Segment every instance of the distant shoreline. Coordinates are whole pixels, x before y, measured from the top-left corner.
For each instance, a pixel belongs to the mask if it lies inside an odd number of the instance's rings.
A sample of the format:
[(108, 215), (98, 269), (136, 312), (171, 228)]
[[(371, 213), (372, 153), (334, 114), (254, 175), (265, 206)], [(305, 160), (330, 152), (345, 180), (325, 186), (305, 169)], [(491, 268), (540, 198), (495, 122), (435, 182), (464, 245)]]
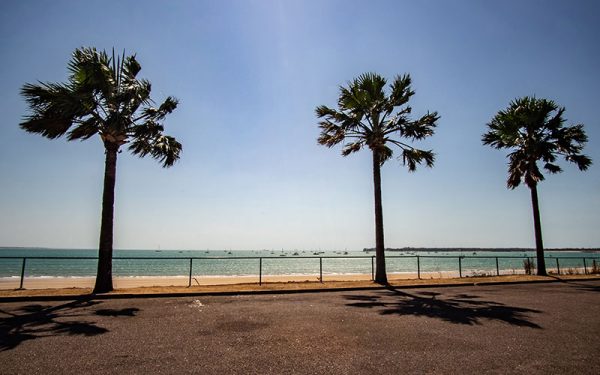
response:
[[(448, 248), (426, 248), (406, 247), (404, 248), (385, 248), (385, 252), (467, 252), (471, 251), (476, 252), (535, 252), (536, 248), (474, 248), (476, 247), (468, 248), (462, 248), (458, 247)], [(600, 248), (547, 248), (543, 251), (552, 252), (575, 252), (596, 253), (600, 252)], [(374, 252), (376, 248), (364, 248), (362, 252)]]
[[(468, 252), (472, 251), (479, 252), (535, 252), (536, 248), (499, 248), (487, 247), (483, 248), (475, 247), (406, 247), (402, 248), (386, 248), (385, 252)], [(226, 249), (163, 249), (159, 250), (153, 249), (114, 249), (114, 251), (151, 251), (160, 252), (193, 251), (208, 251), (212, 252), (223, 251), (245, 251), (249, 252), (268, 251), (286, 252), (299, 251), (312, 252), (318, 250), (294, 249), (288, 249), (275, 250), (268, 249), (232, 250)], [(48, 247), (6, 246), (0, 246), (0, 251), (5, 250), (85, 250), (96, 251), (98, 248), (70, 248)], [(600, 253), (600, 248), (547, 248), (543, 251), (562, 252), (575, 252)], [(370, 252), (374, 252), (376, 248), (363, 248), (362, 252)], [(338, 249), (324, 250), (328, 252), (343, 251)], [(361, 252), (360, 250), (342, 250), (345, 251)]]

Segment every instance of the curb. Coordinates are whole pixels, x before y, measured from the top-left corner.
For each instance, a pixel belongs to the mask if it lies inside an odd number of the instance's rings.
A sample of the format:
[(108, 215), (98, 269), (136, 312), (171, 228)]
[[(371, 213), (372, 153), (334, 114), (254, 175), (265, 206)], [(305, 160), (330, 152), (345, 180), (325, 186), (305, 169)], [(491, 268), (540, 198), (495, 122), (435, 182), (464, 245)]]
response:
[(108, 294), (67, 295), (43, 296), (45, 295), (33, 296), (16, 296), (0, 297), (0, 303), (39, 301), (93, 300), (129, 299), (150, 298), (166, 298), (189, 297), (214, 296), (234, 296), (257, 295), (271, 295), (290, 294), (313, 293), (342, 292), (374, 290), (405, 289), (439, 288), (458, 287), (488, 286), (505, 285), (530, 284), (565, 283), (576, 281), (600, 281), (600, 278), (571, 278), (567, 280), (559, 279), (541, 280), (503, 281), (476, 282), (433, 284), (419, 284), (395, 286), (373, 286), (353, 287), (297, 289), (234, 291), (192, 292), (172, 293), (150, 293), (146, 294), (140, 293)]

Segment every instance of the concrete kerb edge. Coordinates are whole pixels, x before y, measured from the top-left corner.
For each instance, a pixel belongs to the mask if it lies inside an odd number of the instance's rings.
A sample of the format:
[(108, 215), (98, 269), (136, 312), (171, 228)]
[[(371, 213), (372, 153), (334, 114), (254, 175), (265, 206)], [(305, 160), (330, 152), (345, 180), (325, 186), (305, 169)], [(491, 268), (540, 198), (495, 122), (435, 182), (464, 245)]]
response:
[(282, 294), (316, 293), (335, 292), (361, 291), (372, 290), (388, 290), (389, 288), (400, 289), (440, 288), (455, 287), (502, 285), (526, 284), (545, 283), (554, 283), (578, 281), (597, 281), (597, 278), (574, 278), (566, 280), (561, 279), (539, 280), (505, 281), (475, 282), (433, 284), (425, 284), (377, 286), (377, 285), (362, 287), (322, 288), (301, 289), (287, 290), (289, 289), (275, 290), (228, 291), (198, 292), (166, 293), (150, 293), (146, 294), (140, 293), (106, 294), (68, 295), (44, 296), (18, 296), (0, 297), (0, 303), (9, 302), (45, 301), (88, 300), (130, 299), (143, 298), (168, 298), (187, 297), (220, 296), (257, 295)]

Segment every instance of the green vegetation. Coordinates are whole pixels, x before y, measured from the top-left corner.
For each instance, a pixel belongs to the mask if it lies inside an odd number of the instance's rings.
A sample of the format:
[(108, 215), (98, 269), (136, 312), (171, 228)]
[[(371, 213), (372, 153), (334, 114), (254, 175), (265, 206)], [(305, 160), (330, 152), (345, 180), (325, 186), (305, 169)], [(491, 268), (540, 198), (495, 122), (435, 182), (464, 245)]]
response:
[(316, 115), (324, 120), (319, 122), (321, 133), (318, 139), (319, 144), (331, 147), (344, 142), (342, 153), (343, 157), (358, 151), (367, 146), (372, 152), (375, 209), (376, 255), (376, 269), (375, 282), (383, 284), (387, 284), (387, 276), (385, 268), (384, 239), (380, 167), (394, 155), (391, 146), (400, 147), (402, 163), (411, 171), (416, 170), (417, 164), (425, 163), (427, 167), (432, 167), (434, 162), (434, 153), (430, 150), (420, 150), (399, 139), (405, 139), (410, 141), (421, 140), (434, 134), (436, 122), (439, 118), (436, 112), (428, 113), (417, 120), (410, 120), (411, 108), (407, 103), (414, 93), (411, 88), (411, 80), (409, 75), (397, 76), (390, 86), (389, 95), (385, 91), (386, 79), (376, 73), (366, 73), (348, 83), (347, 87), (340, 87), (337, 110), (322, 105), (316, 108)]
[(537, 258), (537, 275), (547, 275), (546, 271), (538, 199), (537, 184), (545, 179), (538, 165), (538, 161), (543, 163), (543, 169), (552, 174), (563, 171), (555, 162), (560, 155), (567, 161), (575, 164), (582, 171), (586, 170), (592, 163), (591, 159), (581, 153), (587, 140), (582, 124), (570, 126), (564, 126), (563, 114), (566, 108), (559, 108), (553, 101), (531, 97), (524, 97), (512, 101), (507, 109), (499, 111), (488, 125), (489, 131), (482, 136), (483, 144), (499, 149), (506, 149), (511, 151), (508, 156), (509, 160), (507, 187), (513, 189), (519, 186), (524, 181), (531, 191)]
[(116, 56), (109, 57), (106, 52), (99, 52), (94, 48), (81, 48), (75, 50), (68, 66), (69, 78), (67, 83), (49, 83), (25, 84), (21, 91), (29, 106), (31, 112), (20, 125), (25, 131), (38, 134), (53, 139), (66, 135), (68, 140), (85, 140), (99, 134), (105, 148), (105, 169), (98, 269), (94, 293), (103, 293), (113, 290), (112, 273), (114, 195), (117, 156), (122, 146), (127, 145), (130, 152), (141, 157), (149, 155), (162, 163), (163, 167), (172, 166), (179, 158), (182, 147), (174, 138), (163, 134), (164, 129), (162, 123), (165, 117), (177, 107), (178, 101), (170, 96), (157, 107), (150, 106), (153, 102), (150, 97), (151, 86), (149, 81), (137, 78), (141, 68), (135, 56)]
[(531, 259), (527, 258), (523, 260), (523, 264), (524, 270), (526, 275), (531, 275), (534, 273), (535, 269), (535, 265), (533, 261)]

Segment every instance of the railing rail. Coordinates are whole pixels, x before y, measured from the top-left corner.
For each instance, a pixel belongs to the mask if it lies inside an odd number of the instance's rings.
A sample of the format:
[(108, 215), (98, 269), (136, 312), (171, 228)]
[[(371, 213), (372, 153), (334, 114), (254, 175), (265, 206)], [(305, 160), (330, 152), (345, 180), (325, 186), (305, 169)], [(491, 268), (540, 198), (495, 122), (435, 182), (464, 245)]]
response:
[[(375, 256), (371, 255), (364, 255), (360, 256), (291, 256), (287, 257), (275, 256), (234, 256), (230, 257), (216, 256), (180, 257), (113, 257), (113, 260), (151, 260), (155, 261), (168, 260), (189, 260), (188, 288), (192, 285), (194, 261), (213, 260), (219, 260), (223, 261), (234, 260), (258, 260), (258, 279), (259, 285), (262, 285), (263, 279), (263, 260), (267, 259), (280, 261), (304, 259), (319, 259), (319, 281), (323, 283), (323, 259), (371, 259), (371, 279), (374, 280), (375, 272)], [(411, 258), (416, 259), (416, 264), (417, 278), (421, 279), (422, 268), (421, 263), (422, 259), (458, 259), (458, 267), (459, 277), (463, 278), (463, 259), (486, 259), (495, 260), (496, 275), (500, 276), (500, 270), (499, 261), (502, 259), (520, 259), (533, 261), (536, 257), (526, 256), (511, 256), (459, 255), (391, 255), (387, 254), (385, 259), (393, 259), (402, 258), (407, 259)], [(22, 260), (19, 286), (19, 289), (23, 289), (27, 263), (28, 260), (97, 260), (97, 257), (40, 256), (0, 256), (0, 260), (5, 259), (18, 259)], [(600, 262), (600, 256), (564, 256), (560, 257), (546, 257), (545, 260), (555, 259), (557, 273), (561, 275), (560, 260), (583, 260), (583, 265), (584, 273), (588, 275), (588, 266), (586, 260), (593, 260), (593, 262)]]

